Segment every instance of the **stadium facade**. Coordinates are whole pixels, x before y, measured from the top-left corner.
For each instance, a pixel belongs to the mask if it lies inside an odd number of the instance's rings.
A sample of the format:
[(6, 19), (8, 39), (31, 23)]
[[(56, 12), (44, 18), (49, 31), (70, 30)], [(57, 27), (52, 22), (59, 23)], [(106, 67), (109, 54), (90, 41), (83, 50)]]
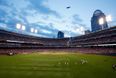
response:
[[(95, 32), (100, 30), (107, 29), (108, 28), (108, 24), (107, 23), (105, 14), (100, 10), (96, 10), (96, 12), (95, 10), (91, 19), (91, 26), (92, 32)], [(99, 23), (100, 18), (103, 18), (103, 22), (104, 22), (101, 26)]]

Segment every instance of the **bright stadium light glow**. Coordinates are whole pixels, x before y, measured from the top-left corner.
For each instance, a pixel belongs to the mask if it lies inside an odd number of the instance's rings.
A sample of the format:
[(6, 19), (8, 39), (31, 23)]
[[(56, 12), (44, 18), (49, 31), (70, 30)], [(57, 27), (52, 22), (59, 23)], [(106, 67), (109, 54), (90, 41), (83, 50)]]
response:
[(104, 18), (100, 18), (99, 20), (99, 24), (102, 25), (104, 24)]
[(35, 29), (35, 33), (39, 32), (37, 31), (39, 30)]
[(106, 16), (106, 20), (107, 22), (111, 22), (112, 21), (112, 17), (113, 16), (110, 15)]
[(34, 28), (31, 28), (30, 32), (31, 30), (32, 34), (34, 32)]
[(26, 28), (23, 24), (22, 26), (22, 30), (25, 30)]
[(16, 24), (16, 28), (18, 29), (21, 29), (21, 24)]

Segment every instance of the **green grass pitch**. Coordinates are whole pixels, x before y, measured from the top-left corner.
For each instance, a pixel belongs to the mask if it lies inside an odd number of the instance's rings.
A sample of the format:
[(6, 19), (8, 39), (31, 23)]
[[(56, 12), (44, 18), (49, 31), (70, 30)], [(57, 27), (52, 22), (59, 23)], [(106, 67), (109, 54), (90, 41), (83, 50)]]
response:
[(116, 57), (111, 56), (93, 55), (88, 54), (70, 53), (63, 53), (59, 52), (61, 53), (41, 53), (23, 54), (18, 54), (13, 56), (1, 55), (0, 56), (0, 78), (116, 78), (116, 72), (112, 67), (113, 64), (116, 64)]

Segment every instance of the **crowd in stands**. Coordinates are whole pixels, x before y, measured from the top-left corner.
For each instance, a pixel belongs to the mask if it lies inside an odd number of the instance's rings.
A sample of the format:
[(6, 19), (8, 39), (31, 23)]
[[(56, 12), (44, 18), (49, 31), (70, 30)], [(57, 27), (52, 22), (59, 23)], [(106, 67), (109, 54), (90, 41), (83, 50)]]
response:
[(113, 28), (105, 30), (93, 33), (85, 35), (80, 36), (78, 37), (74, 37), (72, 41), (71, 40), (71, 45), (93, 45), (98, 44), (96, 45), (100, 44), (104, 44), (108, 43), (106, 44), (112, 43), (116, 43), (116, 27), (115, 27), (112, 29)]
[[(0, 53), (7, 53), (12, 52), (17, 53), (21, 51), (20, 50), (22, 51), (21, 52), (27, 52), (25, 51), (29, 52), (37, 50), (37, 48), (41, 48), (44, 49), (45, 47), (46, 51), (48, 48), (50, 51), (51, 47), (53, 49), (59, 50), (59, 49), (71, 51), (77, 51), (85, 53), (107, 53), (105, 54), (110, 53), (116, 53), (116, 52), (115, 48), (108, 48), (100, 47), (102, 48), (95, 47), (95, 45), (104, 44), (116, 44), (116, 27), (112, 28), (101, 31), (93, 33), (91, 33), (89, 34), (76, 37), (66, 38), (59, 39), (51, 38), (43, 38), (39, 37), (31, 36), (15, 33), (2, 30), (0, 30)], [(90, 46), (87, 48), (83, 48), (86, 47), (89, 45), (93, 46), (96, 48), (91, 48)], [(19, 49), (15, 49), (18, 48), (29, 48), (27, 49), (23, 49), (23, 50)], [(4, 49), (2, 48), (13, 48), (11, 49)], [(76, 48), (77, 49), (72, 48), (68, 48), (71, 47), (72, 47), (72, 46)], [(6, 50), (5, 52), (3, 51)], [(29, 49), (30, 48), (32, 49)]]

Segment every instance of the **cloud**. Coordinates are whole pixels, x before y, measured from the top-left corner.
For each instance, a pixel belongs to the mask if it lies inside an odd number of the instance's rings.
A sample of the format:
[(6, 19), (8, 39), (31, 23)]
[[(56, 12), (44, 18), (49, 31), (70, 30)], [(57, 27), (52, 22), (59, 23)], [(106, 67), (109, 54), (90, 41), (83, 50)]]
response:
[[(38, 9), (34, 8), (33, 9), (33, 10), (26, 9), (28, 10), (26, 10), (24, 9), (28, 7), (28, 3), (26, 3), (23, 1), (25, 0), (22, 0), (19, 2), (19, 4), (24, 3), (25, 3), (25, 5), (26, 6), (22, 6), (24, 7), (20, 6), (16, 3), (14, 2), (17, 0), (14, 0), (10, 2), (2, 2), (3, 6), (2, 4), (2, 8), (0, 8), (0, 13), (1, 19), (0, 17), (0, 22), (4, 23), (4, 25), (2, 24), (4, 27), (1, 27), (3, 28), (5, 27), (7, 29), (9, 28), (16, 29), (15, 25), (17, 24), (15, 23), (20, 23), (25, 25), (26, 27), (27, 32), (30, 32), (30, 28), (33, 27), (38, 29), (39, 31), (39, 33), (38, 34), (30, 33), (28, 34), (32, 34), (38, 36), (36, 35), (41, 35), (42, 37), (42, 34), (45, 38), (45, 36), (48, 37), (52, 37), (57, 34), (57, 32), (56, 34), (57, 30), (53, 28), (52, 24), (48, 23), (50, 24), (47, 24), (43, 22), (43, 25), (38, 25), (42, 23), (40, 23), (37, 21), (35, 22), (32, 20), (33, 22), (34, 23), (29, 22), (29, 20), (27, 20), (27, 18), (30, 14), (31, 18), (32, 19), (34, 19), (35, 16), (36, 18), (36, 15), (40, 15), (39, 12), (40, 12), (42, 12), (41, 15), (41, 18), (39, 18), (45, 20), (49, 17), (44, 15), (46, 14), (42, 14), (45, 12), (47, 12), (46, 15), (47, 15), (47, 13), (51, 14), (55, 14), (55, 11), (50, 10), (49, 8), (45, 7), (40, 3), (42, 3), (41, 0), (39, 5), (41, 5), (40, 8), (41, 8), (40, 10), (37, 14), (36, 10)], [(12, 5), (9, 7), (5, 5), (7, 5)], [(9, 10), (4, 10), (7, 9)], [(52, 33), (47, 33), (50, 32)], [(26, 1), (27, 2), (26, 0), (25, 1)]]
[(9, 1), (6, 0), (0, 0), (0, 5), (2, 5), (9, 6), (7, 2)]
[(30, 29), (31, 27), (34, 28), (38, 29), (38, 34), (40, 35), (44, 35), (42, 36), (46, 37), (44, 36), (49, 37), (51, 38), (56, 37), (58, 30), (53, 27), (52, 24), (47, 25), (49, 24), (45, 25), (47, 24), (36, 23), (32, 23), (34, 24), (30, 24)]
[(32, 9), (30, 10), (34, 9), (38, 12), (44, 14), (49, 14), (57, 16), (55, 17), (60, 17), (60, 14), (55, 11), (51, 9), (47, 6), (44, 4), (47, 3), (47, 0), (27, 0), (25, 1), (29, 1), (30, 4), (28, 5), (28, 9)]
[[(65, 36), (65, 37), (76, 36), (82, 34), (83, 34), (83, 32), (86, 27), (87, 26), (83, 24), (83, 21), (78, 14), (75, 14), (70, 16), (62, 16), (63, 14), (59, 14), (57, 11), (57, 8), (56, 10), (52, 10), (47, 4), (48, 4), (47, 0), (20, 0), (18, 3), (17, 0), (13, 0), (9, 1), (5, 0), (0, 0), (2, 1), (2, 5), (0, 5), (0, 22), (5, 23), (5, 28), (7, 25), (7, 28), (11, 28), (15, 31), (17, 30), (15, 26), (17, 24), (15, 23), (20, 23), (26, 26), (26, 31), (22, 31), (23, 34), (25, 34), (37, 36), (48, 37), (52, 38), (57, 36), (57, 33), (59, 30), (64, 32)], [(30, 32), (30, 29), (32, 26), (33, 28), (38, 29), (38, 33), (37, 34), (33, 33)], [(9, 6), (10, 4), (10, 8)], [(60, 17), (61, 15), (62, 17)]]
[(73, 16), (72, 14), (72, 24), (82, 24), (83, 21), (78, 14), (74, 14)]
[(0, 22), (3, 22), (5, 19), (5, 17), (7, 14), (4, 10), (0, 9)]

